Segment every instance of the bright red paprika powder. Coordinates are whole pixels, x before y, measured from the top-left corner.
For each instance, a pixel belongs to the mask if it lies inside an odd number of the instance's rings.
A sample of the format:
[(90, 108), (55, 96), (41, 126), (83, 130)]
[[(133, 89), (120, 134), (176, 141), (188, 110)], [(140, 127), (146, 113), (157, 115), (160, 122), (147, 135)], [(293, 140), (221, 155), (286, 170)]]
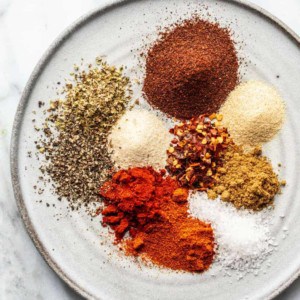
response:
[[(191, 218), (188, 214), (187, 200), (188, 196), (188, 189), (180, 188), (176, 180), (169, 177), (164, 177), (166, 171), (156, 172), (150, 167), (145, 168), (133, 168), (117, 172), (110, 181), (106, 182), (100, 189), (100, 193), (104, 200), (106, 206), (102, 211), (104, 225), (108, 225), (115, 231), (116, 242), (120, 242), (128, 255), (141, 256), (143, 260), (149, 260), (157, 265), (177, 270), (182, 270), (192, 272), (201, 272), (209, 268), (214, 256), (214, 238), (211, 226), (199, 220)], [(125, 232), (129, 232), (129, 238), (123, 239)]]

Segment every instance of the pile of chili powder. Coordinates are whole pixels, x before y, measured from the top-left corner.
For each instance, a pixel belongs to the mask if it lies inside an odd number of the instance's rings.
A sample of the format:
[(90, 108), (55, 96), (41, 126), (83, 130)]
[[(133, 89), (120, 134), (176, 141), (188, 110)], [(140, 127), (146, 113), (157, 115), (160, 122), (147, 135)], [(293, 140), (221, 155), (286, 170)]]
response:
[[(213, 231), (210, 225), (188, 216), (188, 209), (187, 205), (188, 191), (183, 188), (179, 188), (178, 183), (170, 177), (165, 177), (165, 171), (157, 172), (150, 167), (134, 168), (117, 172), (110, 181), (108, 181), (101, 187), (100, 192), (106, 206), (102, 211), (104, 225), (108, 225), (114, 230), (117, 242), (121, 242), (129, 255), (140, 256), (147, 261), (151, 261), (157, 265), (173, 269), (194, 272), (200, 272), (208, 269), (213, 260), (214, 254), (214, 240)], [(124, 235), (128, 232), (130, 237), (124, 240)]]
[(203, 191), (214, 186), (218, 177), (218, 171), (223, 164), (225, 152), (229, 145), (233, 143), (226, 129), (221, 125), (222, 115), (216, 114), (204, 114), (189, 120), (183, 121), (169, 130), (174, 136), (174, 137), (167, 152), (168, 156), (166, 168), (171, 175), (175, 177), (180, 185), (192, 189)]
[(235, 48), (228, 29), (222, 28), (216, 23), (211, 23), (205, 20), (195, 18), (191, 20), (187, 20), (170, 28), (160, 33), (160, 37), (149, 50), (146, 56), (146, 74), (143, 89), (147, 99), (151, 105), (171, 116), (184, 119), (188, 119), (194, 116), (206, 113), (210, 114), (217, 111), (228, 95), (235, 87), (238, 82), (238, 60)]

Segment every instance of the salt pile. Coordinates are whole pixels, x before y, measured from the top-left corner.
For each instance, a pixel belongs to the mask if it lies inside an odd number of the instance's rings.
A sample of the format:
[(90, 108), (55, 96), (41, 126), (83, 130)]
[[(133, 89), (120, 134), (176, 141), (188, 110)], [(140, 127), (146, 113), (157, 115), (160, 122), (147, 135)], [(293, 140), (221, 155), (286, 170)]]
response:
[(261, 265), (274, 250), (277, 245), (271, 235), (269, 227), (271, 218), (270, 211), (266, 210), (256, 213), (250, 212), (246, 210), (238, 210), (230, 204), (224, 202), (219, 199), (213, 200), (208, 199), (206, 193), (195, 193), (190, 196), (189, 202), (190, 206), (189, 211), (192, 216), (211, 223), (214, 230), (217, 247), (216, 252), (216, 262), (217, 260), (227, 275), (230, 270), (238, 270), (240, 277), (249, 272), (252, 272), (257, 275)]

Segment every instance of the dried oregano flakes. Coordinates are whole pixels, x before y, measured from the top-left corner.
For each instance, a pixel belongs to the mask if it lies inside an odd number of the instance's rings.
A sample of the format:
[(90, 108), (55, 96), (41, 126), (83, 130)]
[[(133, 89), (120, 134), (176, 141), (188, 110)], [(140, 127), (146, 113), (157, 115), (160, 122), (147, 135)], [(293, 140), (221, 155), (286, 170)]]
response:
[(55, 191), (60, 198), (65, 197), (70, 203), (70, 207), (74, 209), (99, 200), (99, 194), (98, 190), (101, 183), (107, 179), (113, 167), (107, 148), (107, 137), (112, 127), (124, 112), (131, 98), (131, 87), (129, 78), (123, 75), (123, 69), (108, 64), (105, 60), (98, 58), (95, 66), (89, 65), (86, 70), (81, 70), (77, 67), (72, 75), (72, 79), (66, 83), (63, 89), (65, 98), (51, 102), (44, 125), (43, 134), (37, 144), (40, 152), (44, 154), (47, 161), (41, 168), (42, 172), (47, 174), (51, 177)]

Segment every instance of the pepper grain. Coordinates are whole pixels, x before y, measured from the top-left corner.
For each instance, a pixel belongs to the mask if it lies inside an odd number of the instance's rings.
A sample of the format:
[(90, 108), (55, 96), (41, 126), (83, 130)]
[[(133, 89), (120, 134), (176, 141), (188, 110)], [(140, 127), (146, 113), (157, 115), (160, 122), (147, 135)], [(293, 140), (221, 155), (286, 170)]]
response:
[(167, 151), (168, 156), (166, 169), (170, 172), (170, 174), (176, 177), (181, 186), (183, 186), (203, 191), (214, 185), (217, 169), (222, 166), (224, 152), (232, 141), (227, 132), (226, 128), (222, 127), (218, 120), (222, 120), (222, 116), (216, 114), (208, 115), (204, 114), (196, 118), (192, 118), (191, 120), (182, 122), (169, 131), (176, 136), (172, 141), (170, 147)]
[(88, 207), (88, 204), (99, 200), (98, 188), (100, 183), (107, 179), (113, 166), (107, 148), (107, 137), (112, 126), (124, 112), (131, 95), (129, 79), (122, 74), (122, 68), (118, 69), (109, 65), (103, 59), (97, 58), (97, 67), (89, 66), (88, 70), (77, 70), (73, 75), (73, 80), (64, 86), (65, 100), (51, 101), (44, 127), (44, 134), (38, 144), (39, 152), (44, 153), (47, 162), (40, 167), (43, 173), (47, 172), (53, 180), (55, 192), (61, 197), (65, 197), (69, 202), (71, 209), (77, 209), (83, 204)]

